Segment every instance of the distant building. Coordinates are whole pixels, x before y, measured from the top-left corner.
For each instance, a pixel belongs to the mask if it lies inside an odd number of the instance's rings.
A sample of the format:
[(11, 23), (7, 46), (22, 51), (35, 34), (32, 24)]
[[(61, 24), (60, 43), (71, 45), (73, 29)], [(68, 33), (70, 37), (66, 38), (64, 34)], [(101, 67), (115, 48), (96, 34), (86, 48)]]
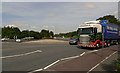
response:
[(26, 40), (33, 40), (35, 38), (33, 37), (26, 37), (22, 39)]

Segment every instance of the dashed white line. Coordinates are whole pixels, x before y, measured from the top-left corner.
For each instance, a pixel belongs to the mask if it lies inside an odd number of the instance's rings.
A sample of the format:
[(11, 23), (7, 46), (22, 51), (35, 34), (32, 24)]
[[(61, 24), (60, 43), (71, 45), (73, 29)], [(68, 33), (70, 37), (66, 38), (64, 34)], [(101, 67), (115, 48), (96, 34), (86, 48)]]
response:
[(116, 51), (110, 55), (103, 60), (99, 63), (90, 69), (87, 73), (88, 73), (93, 70), (103, 62), (116, 53), (118, 52)]
[(3, 59), (6, 58), (18, 57), (28, 55), (39, 52), (43, 52), (41, 50), (37, 50), (35, 51), (34, 51), (22, 54), (9, 56), (0, 57), (1, 58)]

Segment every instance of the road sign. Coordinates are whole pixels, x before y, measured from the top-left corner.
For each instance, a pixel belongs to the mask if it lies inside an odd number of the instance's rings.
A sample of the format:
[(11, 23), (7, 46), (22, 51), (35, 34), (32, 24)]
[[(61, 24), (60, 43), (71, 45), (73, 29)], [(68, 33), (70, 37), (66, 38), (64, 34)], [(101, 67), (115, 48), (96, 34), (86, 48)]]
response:
[(100, 23), (102, 26), (106, 26), (107, 22), (106, 20), (101, 20)]

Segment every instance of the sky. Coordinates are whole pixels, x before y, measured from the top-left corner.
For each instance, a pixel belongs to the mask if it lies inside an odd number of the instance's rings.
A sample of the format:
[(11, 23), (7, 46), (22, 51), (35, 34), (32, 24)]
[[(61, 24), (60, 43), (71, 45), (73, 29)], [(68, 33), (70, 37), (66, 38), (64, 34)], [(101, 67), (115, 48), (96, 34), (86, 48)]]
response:
[(0, 1), (7, 2), (118, 2), (120, 0), (2, 0)]
[(2, 14), (2, 27), (8, 25), (13, 25), (20, 28), (22, 30), (30, 30), (39, 31), (39, 32), (43, 29), (48, 29), (56, 33), (70, 32), (73, 31), (77, 30), (78, 26), (83, 23), (87, 21), (95, 20), (100, 17), (111, 14), (111, 15), (115, 15), (115, 17), (118, 17), (118, 3), (116, 2), (3, 2), (2, 5), (2, 11), (0, 11), (0, 14)]

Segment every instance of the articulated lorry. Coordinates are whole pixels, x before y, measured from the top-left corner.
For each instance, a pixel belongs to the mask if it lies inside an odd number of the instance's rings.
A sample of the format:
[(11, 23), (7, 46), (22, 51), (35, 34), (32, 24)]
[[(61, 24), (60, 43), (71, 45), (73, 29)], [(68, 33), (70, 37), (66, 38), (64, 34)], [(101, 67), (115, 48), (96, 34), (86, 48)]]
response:
[(112, 24), (108, 22), (105, 20), (99, 20), (97, 21), (90, 21), (86, 22), (83, 24), (81, 24), (78, 28), (78, 35), (79, 37), (78, 46), (83, 47), (90, 47), (99, 48), (103, 46), (106, 47), (108, 47), (112, 44), (119, 44), (120, 42), (120, 27), (118, 25)]

